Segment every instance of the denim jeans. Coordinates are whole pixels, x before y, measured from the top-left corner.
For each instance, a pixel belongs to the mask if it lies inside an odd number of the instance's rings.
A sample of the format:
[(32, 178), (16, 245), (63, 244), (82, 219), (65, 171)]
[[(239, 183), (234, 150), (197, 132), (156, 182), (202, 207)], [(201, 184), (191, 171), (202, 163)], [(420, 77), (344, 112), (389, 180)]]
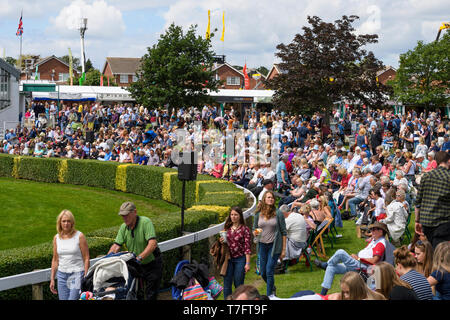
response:
[(81, 282), (84, 276), (84, 271), (71, 273), (65, 273), (58, 270), (56, 274), (57, 282), (57, 288), (59, 300), (78, 300), (80, 297), (80, 292)]
[(224, 277), (224, 299), (232, 294), (232, 289), (233, 281), (236, 288), (244, 283), (245, 275), (245, 270), (246, 258), (244, 254), (243, 256), (232, 258), (228, 261), (227, 271)]
[(259, 242), (258, 254), (260, 261), (260, 268), (261, 276), (266, 283), (267, 284), (266, 295), (269, 296), (272, 294), (274, 287), (274, 270), (278, 260), (280, 254), (271, 255), (272, 251), (273, 243), (266, 244)]
[(343, 249), (338, 249), (335, 253), (327, 262), (327, 267), (325, 271), (325, 274), (322, 285), (321, 284), (322, 288), (330, 289), (332, 285), (334, 278), (335, 274), (344, 274), (349, 271), (354, 271), (360, 268), (360, 262), (353, 258)]
[(357, 197), (354, 197), (349, 200), (348, 199), (348, 204), (351, 212), (351, 216), (355, 217), (357, 215), (356, 208), (360, 203), (364, 201), (365, 200)]

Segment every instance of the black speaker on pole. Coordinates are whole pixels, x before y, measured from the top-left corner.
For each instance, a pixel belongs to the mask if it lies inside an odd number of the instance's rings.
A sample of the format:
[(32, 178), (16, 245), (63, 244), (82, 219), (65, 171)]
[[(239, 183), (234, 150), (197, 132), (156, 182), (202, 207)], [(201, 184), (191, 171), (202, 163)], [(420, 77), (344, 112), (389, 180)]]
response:
[(191, 152), (180, 153), (181, 161), (181, 162), (178, 166), (178, 178), (179, 180), (190, 181), (196, 180), (197, 174), (197, 156), (196, 158), (197, 153), (193, 151)]
[(86, 131), (86, 142), (93, 143), (95, 139), (94, 135), (94, 131)]

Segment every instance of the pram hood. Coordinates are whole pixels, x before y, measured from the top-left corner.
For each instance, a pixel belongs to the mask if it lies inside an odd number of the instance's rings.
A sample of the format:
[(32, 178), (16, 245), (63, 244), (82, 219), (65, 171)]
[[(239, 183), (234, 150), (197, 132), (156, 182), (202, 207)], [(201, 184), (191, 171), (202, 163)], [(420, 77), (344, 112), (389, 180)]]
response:
[(108, 280), (115, 277), (123, 277), (125, 280), (125, 287), (129, 286), (128, 285), (129, 275), (128, 267), (126, 262), (134, 258), (134, 254), (129, 253), (118, 255), (116, 256), (106, 257), (98, 261), (92, 266), (89, 269), (88, 274), (91, 274), (93, 271), (93, 289), (95, 293), (100, 289), (111, 285), (113, 284), (108, 282)]

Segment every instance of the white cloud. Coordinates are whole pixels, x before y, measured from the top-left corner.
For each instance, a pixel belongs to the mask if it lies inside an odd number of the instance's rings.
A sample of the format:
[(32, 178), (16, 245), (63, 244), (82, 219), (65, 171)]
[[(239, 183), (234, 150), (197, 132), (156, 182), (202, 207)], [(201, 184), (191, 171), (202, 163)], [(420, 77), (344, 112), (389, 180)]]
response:
[(50, 18), (51, 27), (47, 31), (66, 36), (69, 35), (76, 35), (75, 31), (79, 29), (81, 18), (87, 18), (88, 20), (86, 33), (92, 38), (101, 38), (112, 39), (121, 36), (125, 30), (125, 23), (124, 23), (121, 11), (115, 7), (107, 4), (107, 2), (103, 0), (96, 0), (90, 4), (85, 2), (84, 0), (76, 0), (69, 5), (61, 9), (58, 16), (55, 18)]

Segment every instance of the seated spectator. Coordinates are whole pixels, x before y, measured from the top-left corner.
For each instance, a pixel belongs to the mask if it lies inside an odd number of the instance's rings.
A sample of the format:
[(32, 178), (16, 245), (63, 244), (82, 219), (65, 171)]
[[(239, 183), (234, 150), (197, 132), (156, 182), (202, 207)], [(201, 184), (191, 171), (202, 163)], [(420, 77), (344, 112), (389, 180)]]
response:
[(426, 240), (418, 240), (414, 245), (414, 251), (415, 257), (417, 261), (417, 271), (423, 274), (427, 279), (431, 274), (433, 263), (433, 248), (430, 242)]
[(417, 296), (420, 300), (432, 300), (433, 296), (430, 284), (428, 283), (427, 278), (416, 270), (417, 265), (417, 261), (413, 254), (408, 250), (407, 246), (402, 246), (394, 251), (395, 262), (396, 268), (396, 272), (400, 277), (401, 280), (405, 281), (411, 285)]
[(304, 216), (301, 214), (290, 210), (287, 205), (280, 206), (280, 211), (284, 214), (286, 226), (287, 233), (286, 246), (286, 254), (283, 260), (289, 260), (299, 258), (302, 253), (302, 250), (306, 249), (308, 235), (306, 229), (306, 224)]
[(358, 179), (358, 183), (357, 183), (355, 192), (355, 196), (348, 201), (348, 206), (350, 209), (351, 214), (352, 218), (357, 216), (356, 207), (368, 197), (371, 186), (370, 182), (371, 174), (371, 170), (368, 168), (363, 171), (363, 177)]
[(405, 198), (405, 192), (401, 190), (397, 190), (396, 199), (392, 202), (386, 207), (386, 218), (379, 221), (386, 224), (388, 228), (390, 235), (392, 239), (392, 243), (397, 246), (401, 245), (400, 244), (400, 237), (404, 234), (407, 220), (408, 216), (408, 212), (405, 208), (404, 204)]
[(379, 262), (374, 268), (374, 276), (376, 283), (376, 291), (382, 294), (386, 299), (391, 300), (419, 300), (415, 292), (410, 284), (400, 278), (395, 271), (394, 267), (390, 264), (386, 262)]
[(258, 201), (261, 201), (264, 195), (267, 191), (273, 191), (274, 186), (274, 182), (271, 180), (264, 180), (263, 183), (263, 187), (258, 196)]
[(427, 155), (428, 163), (425, 169), (424, 168), (424, 172), (428, 172), (432, 170), (437, 168), (437, 163), (435, 159), (434, 160), (435, 154), (435, 152), (429, 152)]
[(435, 287), (436, 295), (432, 298), (435, 300), (450, 300), (450, 242), (446, 241), (438, 244), (435, 249), (433, 257), (433, 266), (431, 275), (427, 279), (430, 285)]
[(340, 279), (340, 284), (341, 292), (331, 294), (326, 296), (325, 300), (386, 300), (386, 298), (381, 294), (377, 292), (370, 289), (367, 285), (362, 278), (359, 273), (353, 271), (349, 271)]
[[(317, 259), (314, 262), (318, 267), (325, 270), (325, 276), (321, 285), (322, 287), (321, 295), (326, 295), (328, 290), (331, 288), (335, 274), (343, 274), (349, 271), (355, 271), (361, 268), (368, 268), (369, 265), (374, 265), (380, 262), (385, 253), (386, 247), (386, 241), (385, 237), (388, 232), (387, 226), (384, 223), (376, 222), (369, 226), (371, 233), (371, 238), (366, 247), (358, 252), (358, 254), (348, 254), (345, 250), (341, 249), (337, 250), (333, 256), (326, 262), (322, 262)], [(361, 259), (365, 259), (362, 262)]]

